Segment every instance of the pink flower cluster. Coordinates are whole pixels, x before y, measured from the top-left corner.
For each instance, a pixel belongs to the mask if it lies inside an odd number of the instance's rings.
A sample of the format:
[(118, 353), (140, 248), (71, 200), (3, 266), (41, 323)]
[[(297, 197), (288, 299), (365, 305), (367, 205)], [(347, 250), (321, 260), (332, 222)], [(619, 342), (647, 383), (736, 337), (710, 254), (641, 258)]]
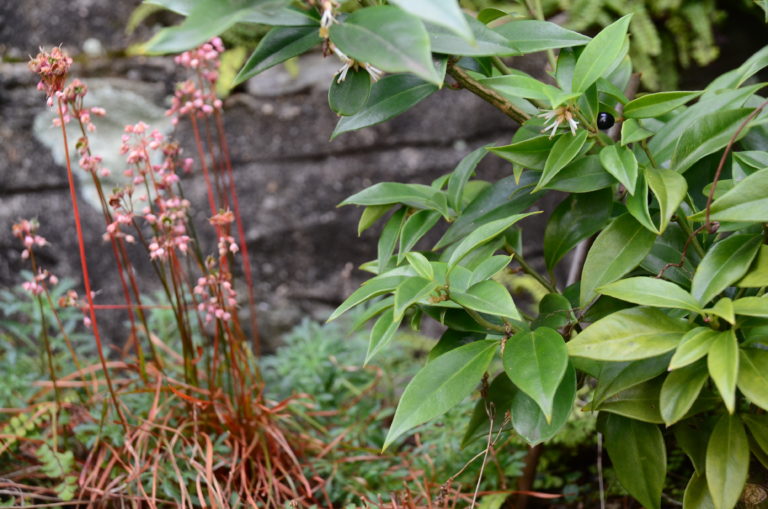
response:
[[(153, 186), (163, 189), (168, 189), (178, 182), (179, 178), (176, 172), (178, 165), (178, 159), (181, 151), (177, 143), (168, 142), (164, 135), (155, 129), (150, 131), (147, 124), (140, 122), (134, 125), (129, 125), (125, 127), (120, 150), (121, 154), (125, 155), (129, 167), (124, 171), (124, 175), (133, 179), (133, 185), (139, 185), (144, 183), (145, 179), (149, 176)], [(163, 152), (163, 159), (161, 164), (152, 164), (150, 152), (159, 150)], [(184, 170), (192, 166), (192, 160), (184, 160)]]
[(183, 254), (187, 254), (191, 240), (187, 233), (187, 222), (188, 212), (191, 205), (189, 201), (175, 196), (165, 198), (159, 197), (155, 200), (156, 214), (148, 207), (143, 210), (145, 220), (152, 225), (155, 232), (155, 236), (149, 246), (150, 258), (164, 260), (168, 258), (170, 250), (177, 249)]
[[(28, 220), (24, 219), (12, 225), (12, 234), (17, 238), (21, 240), (24, 247), (21, 255), (23, 260), (32, 257), (32, 248), (35, 246), (41, 247), (48, 244), (47, 240), (43, 237), (37, 234), (39, 223), (35, 220)], [(38, 269), (37, 273), (31, 281), (27, 281), (22, 284), (23, 289), (34, 296), (38, 296), (44, 292), (46, 282), (52, 285), (58, 284), (58, 278), (45, 270)], [(33, 261), (33, 268), (35, 266)]]
[(214, 111), (221, 110), (222, 106), (222, 101), (217, 98), (214, 91), (206, 91), (200, 90), (193, 80), (187, 80), (177, 85), (172, 101), (171, 108), (166, 111), (166, 116), (173, 116), (172, 121), (174, 125), (178, 123), (178, 116), (192, 114), (198, 117), (203, 117), (211, 115)]
[(40, 90), (44, 91), (49, 99), (50, 104), (52, 104), (52, 98), (56, 93), (61, 91), (66, 80), (67, 75), (72, 63), (72, 59), (59, 47), (53, 47), (49, 53), (40, 48), (40, 51), (36, 57), (32, 58), (28, 64), (29, 69), (40, 76), (41, 80), (36, 87)]
[(224, 52), (224, 47), (222, 41), (219, 37), (214, 37), (213, 39), (197, 48), (183, 53), (175, 57), (175, 62), (183, 67), (199, 71), (204, 79), (210, 83), (215, 84), (219, 76), (218, 70), (220, 66), (220, 54)]
[[(184, 254), (188, 252), (191, 239), (187, 233), (188, 212), (191, 205), (189, 201), (180, 197), (174, 189), (179, 180), (177, 173), (181, 151), (178, 144), (167, 140), (163, 134), (156, 130), (151, 130), (147, 124), (141, 122), (125, 127), (120, 152), (124, 155), (129, 166), (123, 174), (133, 180), (127, 188), (115, 190), (110, 199), (110, 204), (115, 211), (114, 221), (107, 227), (106, 237), (120, 234), (120, 226), (135, 222), (132, 199), (135, 186), (146, 185), (147, 189), (156, 193), (149, 206), (145, 206), (141, 212), (141, 216), (152, 229), (153, 237), (147, 246), (152, 260), (167, 260), (173, 251), (177, 250)], [(162, 163), (152, 164), (152, 156), (154, 152), (162, 152)], [(185, 172), (192, 166), (193, 160), (187, 157), (181, 165)], [(138, 199), (148, 200), (145, 195)]]
[(93, 155), (90, 149), (89, 141), (87, 137), (83, 136), (78, 139), (75, 146), (80, 158), (78, 162), (79, 166), (85, 171), (91, 173), (95, 173), (98, 171), (99, 176), (106, 177), (112, 173), (109, 169), (101, 166), (102, 161), (102, 157), (97, 155)]
[(232, 285), (229, 273), (216, 273), (211, 270), (207, 276), (199, 278), (193, 292), (201, 300), (198, 304), (198, 311), (205, 314), (205, 320), (207, 324), (214, 319), (218, 319), (226, 321), (232, 319), (232, 313), (237, 305), (237, 295)]
[(27, 281), (22, 284), (22, 288), (33, 296), (38, 296), (45, 292), (46, 279), (50, 285), (54, 285), (58, 284), (58, 279), (55, 275), (51, 274), (46, 270), (39, 270), (38, 272), (31, 281)]
[(236, 253), (239, 251), (239, 247), (235, 239), (229, 233), (229, 227), (235, 221), (234, 214), (230, 209), (225, 211), (222, 211), (210, 218), (209, 221), (216, 229), (218, 237), (218, 250), (219, 256), (223, 258), (229, 253)]
[(36, 246), (41, 247), (48, 244), (47, 240), (36, 233), (39, 228), (39, 224), (37, 220), (28, 220), (24, 219), (12, 225), (12, 233), (15, 237), (20, 239), (24, 245), (24, 249), (21, 254), (22, 259), (27, 259), (30, 257), (32, 247)]
[(220, 55), (224, 50), (221, 38), (215, 37), (208, 42), (195, 49), (183, 53), (175, 58), (175, 62), (183, 67), (194, 70), (199, 78), (200, 86), (198, 86), (198, 80), (188, 80), (178, 84), (172, 100), (172, 106), (165, 114), (173, 117), (172, 121), (175, 125), (178, 121), (178, 116), (191, 114), (200, 117), (208, 116), (222, 108), (222, 101), (216, 97), (215, 85), (219, 77)]

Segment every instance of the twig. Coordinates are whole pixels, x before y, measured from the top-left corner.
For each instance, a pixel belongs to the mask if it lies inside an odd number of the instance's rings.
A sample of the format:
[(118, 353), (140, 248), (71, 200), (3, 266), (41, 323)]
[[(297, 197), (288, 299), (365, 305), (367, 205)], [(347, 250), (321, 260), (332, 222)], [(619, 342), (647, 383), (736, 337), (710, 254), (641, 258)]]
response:
[(713, 201), (716, 188), (718, 183), (727, 158), (735, 142), (743, 130), (768, 104), (768, 100), (766, 100), (751, 113), (739, 126), (730, 139), (720, 160), (709, 193), (705, 209), (705, 224), (707, 231), (711, 234), (717, 231), (717, 227), (712, 224), (710, 220), (711, 205)]
[(464, 70), (456, 65), (456, 62), (449, 61), (447, 68), (447, 73), (453, 77), (462, 87), (477, 95), (517, 122), (521, 124), (530, 118), (528, 114), (519, 109), (496, 91), (482, 84), (473, 78)]
[(506, 334), (508, 331), (508, 327), (500, 325), (495, 324), (485, 319), (476, 311), (472, 309), (462, 306), (463, 308), (477, 323), (486, 328), (494, 331)]
[(558, 293), (557, 288), (549, 281), (540, 274), (529, 264), (528, 264), (516, 250), (507, 244), (505, 244), (504, 249), (511, 255), (513, 255), (514, 259), (520, 266), (525, 273), (533, 277), (538, 282), (544, 286), (550, 293)]
[(676, 267), (680, 268), (684, 265), (687, 254), (687, 251), (691, 243), (695, 238), (696, 235), (706, 228), (707, 224), (701, 226), (689, 234), (683, 247), (680, 260), (678, 263), (667, 263), (659, 272), (656, 277), (657, 279), (661, 279), (666, 271), (667, 270), (672, 267)]
[[(480, 489), (480, 485), (482, 480), (489, 453), (492, 447), (493, 433), (495, 411), (494, 404), (486, 399), (485, 405), (484, 405), (489, 421), (489, 430), (487, 436), (486, 447), (484, 453), (482, 462), (471, 504), (470, 509), (475, 507), (478, 494)], [(484, 387), (487, 386), (487, 373), (484, 379)]]

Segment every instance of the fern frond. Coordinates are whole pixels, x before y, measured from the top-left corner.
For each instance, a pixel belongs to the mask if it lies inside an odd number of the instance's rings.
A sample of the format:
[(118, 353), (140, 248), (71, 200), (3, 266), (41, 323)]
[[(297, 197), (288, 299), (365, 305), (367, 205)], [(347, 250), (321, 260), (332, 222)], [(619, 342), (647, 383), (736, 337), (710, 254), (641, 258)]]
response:
[(716, 59), (719, 53), (719, 49), (714, 42), (712, 19), (715, 13), (714, 4), (710, 1), (705, 2), (692, 2), (685, 5), (682, 10), (688, 20), (693, 31), (691, 55), (696, 62), (700, 65), (705, 65)]
[(583, 30), (596, 23), (598, 17), (602, 9), (604, 0), (575, 0), (572, 5), (569, 11), (569, 17), (568, 26), (574, 30)]
[(658, 57), (655, 59), (659, 77), (660, 88), (664, 90), (678, 90), (679, 75), (675, 55), (675, 47), (672, 38), (667, 35), (662, 37), (662, 50)]
[(661, 42), (659, 34), (647, 9), (643, 6), (639, 6), (634, 11), (634, 15), (631, 22), (631, 32), (634, 38), (633, 43), (641, 48), (643, 53), (653, 56), (659, 55), (661, 51)]
[(655, 65), (650, 56), (646, 53), (632, 47), (630, 53), (633, 65), (636, 71), (640, 73), (641, 84), (648, 89), (653, 90), (658, 90), (659, 86), (659, 76)]

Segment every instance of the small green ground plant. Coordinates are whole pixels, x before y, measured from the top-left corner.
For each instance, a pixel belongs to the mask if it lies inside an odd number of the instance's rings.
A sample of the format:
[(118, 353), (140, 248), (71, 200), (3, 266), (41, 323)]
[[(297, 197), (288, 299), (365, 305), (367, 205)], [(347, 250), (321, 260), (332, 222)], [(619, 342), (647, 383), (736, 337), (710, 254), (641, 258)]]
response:
[[(456, 2), (412, 1), (371, 2), (347, 15), (331, 0), (293, 6), (288, 2), (254, 0), (241, 3), (198, 2), (181, 25), (163, 31), (148, 46), (159, 52), (195, 44), (234, 23), (278, 9), (278, 16), (263, 21), (273, 26), (240, 72), (239, 81), (320, 45), (343, 62), (330, 87), (329, 105), (341, 117), (331, 137), (385, 121), (407, 110), (445, 85), (476, 94), (520, 124), (510, 143), (475, 149), (451, 172), (427, 185), (384, 182), (360, 191), (342, 203), (363, 207), (360, 232), (383, 220), (377, 259), (362, 267), (374, 274), (333, 313), (331, 320), (364, 303), (373, 302), (364, 316), (374, 321), (365, 363), (385, 355), (400, 324), (435, 320), (448, 328), (404, 391), (383, 445), (394, 448), (418, 426), (444, 414), (480, 387), (483, 395), (465, 431), (469, 440), (511, 427), (533, 446), (550, 440), (569, 418), (578, 387), (590, 380), (596, 386), (587, 410), (595, 412), (608, 456), (621, 485), (646, 508), (662, 507), (670, 451), (683, 450), (691, 464), (682, 506), (724, 509), (765, 499), (765, 468), (768, 464), (768, 335), (767, 273), (768, 173), (765, 85), (752, 79), (768, 65), (768, 47), (699, 91), (667, 91), (634, 97), (637, 79), (630, 55), (630, 13), (591, 38), (540, 19), (508, 19), (498, 12), (469, 17)], [(523, 257), (522, 240), (531, 206), (555, 190), (567, 196), (548, 218), (544, 243), (545, 269), (539, 270)], [(511, 269), (527, 272), (549, 290), (534, 314), (523, 313), (497, 276)], [(502, 58), (541, 51), (549, 55), (548, 77), (540, 79), (508, 67)], [(494, 183), (475, 176), (478, 163), (490, 154), (510, 161), (510, 175)], [(448, 228), (435, 246), (418, 248), (420, 239), (442, 221)], [(572, 280), (557, 280), (554, 270), (560, 262), (571, 266)]]

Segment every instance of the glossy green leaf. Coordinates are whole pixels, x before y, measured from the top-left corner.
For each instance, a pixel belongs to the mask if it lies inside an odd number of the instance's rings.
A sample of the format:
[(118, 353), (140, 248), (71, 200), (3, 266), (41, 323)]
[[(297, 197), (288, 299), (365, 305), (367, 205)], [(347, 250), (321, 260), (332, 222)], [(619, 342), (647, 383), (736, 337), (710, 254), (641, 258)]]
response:
[(497, 8), (490, 7), (481, 9), (477, 14), (477, 20), (487, 25), (488, 24), (498, 19), (503, 18), (509, 15), (508, 11)]
[(492, 280), (486, 280), (475, 284), (465, 292), (451, 290), (450, 293), (451, 300), (466, 308), (472, 309), (481, 313), (510, 318), (516, 320), (521, 320), (521, 317), (508, 291), (504, 286), (497, 282)]
[(664, 232), (677, 209), (685, 198), (688, 188), (687, 182), (683, 176), (674, 171), (665, 169), (658, 169), (649, 167), (644, 170), (645, 179), (648, 185), (656, 197), (660, 208), (660, 224), (658, 229), (660, 233)]
[(455, 211), (460, 211), (462, 207), (462, 197), (465, 185), (474, 172), (477, 166), (487, 153), (487, 147), (480, 147), (463, 158), (452, 173), (448, 181), (448, 203)]
[(707, 364), (710, 375), (718, 390), (729, 412), (733, 413), (735, 409), (735, 396), (738, 373), (739, 373), (739, 352), (738, 341), (732, 329), (719, 335), (712, 344), (709, 349), (707, 360)]
[(586, 155), (588, 156), (579, 157), (556, 174), (547, 184), (544, 188), (573, 193), (586, 193), (610, 187), (614, 184), (614, 179), (603, 168), (598, 155)]
[(579, 57), (574, 68), (572, 88), (574, 92), (583, 92), (591, 85), (611, 69), (617, 58), (621, 55), (623, 46), (627, 35), (627, 31), (632, 14), (623, 17), (605, 28), (588, 43)]
[(663, 420), (660, 413), (659, 400), (662, 383), (660, 377), (646, 382), (635, 385), (614, 395), (597, 405), (588, 405), (584, 410), (595, 410), (653, 424), (662, 424)]
[(740, 108), (738, 109), (729, 109), (712, 112), (700, 118), (693, 126), (682, 133), (676, 145), (672, 159), (671, 168), (679, 173), (683, 173), (695, 163), (704, 157), (725, 147), (741, 124), (753, 110), (749, 108)]
[(482, 23), (469, 16), (464, 17), (475, 40), (470, 42), (446, 28), (427, 23), (426, 27), (430, 38), (432, 52), (448, 55), (457, 55), (477, 57), (518, 55), (521, 53), (506, 38), (492, 30)]
[(488, 334), (484, 334), (447, 329), (441, 336), (437, 343), (433, 346), (428, 355), (427, 359), (427, 363), (446, 353), (459, 347), (485, 338)]
[(588, 327), (567, 343), (570, 356), (585, 357), (598, 360), (619, 361), (642, 359), (663, 354), (675, 348), (688, 328), (684, 321), (671, 318), (657, 309), (640, 307), (621, 310), (599, 320)]
[(690, 479), (686, 487), (683, 499), (683, 507), (693, 509), (714, 509), (715, 507), (708, 489), (706, 478), (703, 474), (694, 473)]
[(400, 325), (400, 320), (394, 320), (393, 309), (389, 308), (377, 320), (371, 330), (369, 342), (364, 365), (367, 365), (372, 359), (376, 355), (385, 347), (390, 343), (397, 331)]
[[(768, 223), (768, 169), (764, 169), (746, 177), (739, 182), (730, 190), (713, 202), (710, 211), (710, 219), (717, 221), (752, 222)], [(703, 220), (705, 216), (703, 211), (690, 217), (695, 220)]]
[(703, 477), (705, 474), (707, 441), (716, 422), (711, 418), (694, 418), (692, 419), (685, 419), (672, 427), (675, 441), (680, 449), (688, 456), (695, 470), (695, 472)]
[(442, 414), (459, 403), (472, 392), (490, 364), (498, 347), (498, 341), (490, 340), (482, 340), (454, 349), (438, 357), (421, 369), (413, 378), (405, 389), (397, 408), (383, 447), (385, 449), (398, 437), (409, 430)]
[(768, 153), (758, 150), (745, 150), (743, 151), (734, 151), (732, 154), (735, 162), (737, 162), (744, 167), (748, 167), (750, 171), (745, 172), (748, 174), (754, 173), (756, 171), (768, 167)]
[(480, 83), (500, 93), (505, 96), (547, 101), (551, 104), (556, 103), (557, 99), (562, 95), (562, 91), (555, 87), (544, 83), (532, 77), (522, 74), (509, 74), (505, 75), (482, 79)]
[(584, 130), (580, 130), (576, 136), (569, 133), (564, 134), (560, 136), (552, 147), (551, 151), (545, 162), (543, 172), (537, 185), (534, 192), (544, 187), (552, 178), (575, 158), (581, 150), (587, 140), (588, 131)]
[(519, 182), (516, 182), (514, 176), (505, 177), (481, 192), (466, 206), (462, 213), (451, 225), (433, 249), (439, 249), (465, 238), (481, 226), (492, 221), (507, 218), (512, 215), (520, 213), (527, 209), (538, 199), (537, 195), (530, 193), (537, 176), (532, 173), (523, 175)]
[(551, 268), (580, 242), (596, 233), (606, 225), (610, 219), (613, 205), (613, 194), (609, 188), (589, 193), (571, 195), (557, 206), (550, 217), (544, 233), (544, 256), (547, 268)]
[(522, 391), (515, 388), (512, 395), (511, 411), (514, 430), (532, 446), (547, 441), (556, 435), (561, 428), (565, 425), (571, 413), (576, 396), (576, 371), (570, 363), (554, 397), (552, 419), (548, 422), (538, 404)]
[(508, 340), (503, 354), (504, 368), (507, 375), (514, 384), (536, 402), (544, 414), (547, 422), (551, 422), (555, 394), (564, 376), (568, 363), (568, 352), (563, 339), (555, 330), (545, 327), (541, 327), (531, 331), (525, 331), (517, 333)]
[(393, 306), (394, 296), (388, 296), (370, 304), (359, 314), (358, 314), (350, 328), (350, 332), (358, 331), (372, 318), (379, 315), (388, 308)]
[(554, 23), (535, 20), (514, 20), (493, 29), (494, 31), (502, 35), (509, 40), (511, 44), (524, 54), (551, 49), (579, 46), (589, 43), (590, 38), (576, 32), (564, 28)]
[(649, 206), (649, 197), (648, 186), (642, 173), (638, 177), (635, 186), (634, 194), (629, 194), (626, 198), (626, 209), (632, 216), (648, 230), (658, 235), (659, 231), (652, 218)]
[(284, 9), (289, 2), (285, 0), (203, 0), (194, 4), (189, 11), (187, 17), (180, 25), (166, 28), (157, 33), (145, 46), (145, 51), (152, 54), (171, 53), (176, 53), (193, 48), (224, 32), (238, 22), (261, 22), (273, 15), (278, 22), (277, 16), (282, 15), (291, 17), (296, 25), (302, 25), (309, 21), (306, 17)]
[(382, 217), (393, 207), (390, 203), (385, 205), (381, 205), (367, 206), (362, 213), (358, 225), (358, 237), (360, 235)]
[(762, 83), (741, 89), (733, 90), (725, 90), (709, 98), (702, 97), (698, 102), (675, 116), (664, 125), (647, 144), (658, 164), (670, 159), (680, 139), (689, 131), (695, 129), (699, 122), (713, 112), (724, 111), (728, 109), (741, 106), (750, 96), (763, 87)]
[(744, 427), (738, 416), (732, 415), (723, 415), (716, 425), (708, 441), (706, 457), (706, 475), (707, 483), (714, 505), (716, 509), (730, 509), (735, 506), (738, 501), (747, 478), (749, 463), (749, 448)]
[(501, 157), (509, 161), (527, 168), (536, 169), (543, 169), (548, 156), (553, 149), (554, 141), (547, 136), (537, 136), (525, 140), (514, 142), (508, 145), (490, 148), (489, 150)]
[(600, 152), (599, 156), (603, 167), (621, 183), (627, 190), (630, 194), (634, 194), (638, 175), (638, 163), (633, 153), (629, 148), (614, 144), (604, 147)]
[(322, 42), (318, 34), (318, 26), (300, 26), (298, 27), (274, 27), (263, 37), (234, 80), (234, 85), (239, 84), (256, 75), (276, 65), (296, 56), (305, 53)]
[(768, 351), (757, 349), (742, 349), (740, 352), (740, 358), (737, 384), (740, 391), (753, 403), (763, 409), (768, 411)]
[[(716, 94), (723, 89), (738, 88), (751, 77), (758, 72), (768, 66), (768, 45), (764, 47), (752, 55), (741, 65), (737, 68), (722, 75), (717, 78), (707, 86), (705, 95), (710, 94)], [(766, 3), (761, 0), (763, 6)]]
[(662, 386), (660, 397), (660, 411), (665, 423), (669, 426), (683, 418), (691, 408), (709, 377), (708, 373), (703, 365), (695, 364), (674, 371), (667, 376)]
[(457, 0), (392, 0), (391, 3), (412, 14), (420, 18), (425, 21), (439, 25), (448, 29), (457, 34), (470, 43), (474, 43), (474, 35), (461, 9)]
[(698, 313), (702, 312), (701, 308), (696, 300), (687, 292), (674, 283), (651, 277), (634, 277), (617, 281), (597, 289), (598, 293), (629, 302), (646, 306), (683, 309)]
[(392, 291), (408, 278), (405, 276), (395, 276), (382, 275), (373, 278), (367, 281), (347, 298), (331, 315), (327, 321), (332, 321), (353, 307), (379, 295)]
[(743, 421), (746, 425), (755, 441), (762, 450), (763, 452), (768, 453), (768, 415), (743, 414), (741, 417)]
[(505, 414), (510, 408), (513, 396), (516, 391), (515, 387), (503, 371), (496, 376), (489, 386), (487, 392), (487, 398), (480, 397), (476, 404), (463, 438), (461, 446), (464, 448), (479, 436), (487, 435), (490, 430), (490, 425), (488, 414), (490, 409), (493, 417), (494, 432), (499, 430), (505, 419)]
[(764, 297), (743, 297), (745, 298), (736, 299), (733, 303), (734, 312), (739, 315), (759, 317), (764, 318), (768, 318), (768, 298)]
[(379, 273), (385, 273), (389, 268), (389, 262), (391, 258), (406, 216), (406, 208), (401, 206), (390, 218), (385, 225), (379, 238), (377, 245), (377, 257)]
[(534, 213), (526, 213), (524, 214), (516, 214), (511, 216), (486, 223), (479, 227), (458, 244), (451, 254), (448, 264), (455, 265), (475, 248), (497, 237), (514, 224)]
[(629, 144), (644, 140), (654, 135), (654, 132), (642, 127), (637, 120), (628, 118), (621, 123), (621, 145), (625, 146)]
[(758, 254), (753, 262), (753, 264), (743, 278), (736, 283), (738, 287), (750, 288), (768, 286), (768, 245), (761, 245)]
[(631, 101), (625, 105), (623, 114), (627, 118), (654, 118), (659, 117), (685, 104), (701, 94), (703, 92), (697, 91), (669, 91), (646, 94)]
[(593, 406), (599, 407), (606, 399), (630, 388), (653, 379), (662, 373), (666, 371), (670, 356), (668, 353), (658, 356), (634, 361), (614, 362), (595, 362), (599, 367), (594, 375), (597, 381), (592, 401)]
[(398, 264), (401, 262), (406, 253), (410, 251), (426, 233), (428, 233), (441, 217), (439, 212), (425, 210), (421, 210), (410, 215), (406, 220), (401, 231), (398, 258)]
[(735, 324), (735, 315), (733, 306), (733, 302), (729, 297), (720, 298), (715, 305), (710, 308), (704, 310), (704, 313), (718, 317), (723, 319), (732, 325)]
[(361, 110), (353, 115), (341, 118), (335, 128), (331, 136), (331, 140), (340, 134), (370, 126), (386, 121), (406, 111), (436, 91), (439, 87), (408, 74), (396, 74), (383, 77), (373, 85), (367, 102)]
[(344, 200), (339, 206), (354, 204), (366, 206), (379, 205), (385, 205), (401, 203), (415, 208), (435, 210), (439, 212), (447, 214), (447, 200), (444, 193), (429, 186), (418, 184), (406, 184), (394, 182), (382, 182), (369, 187)]
[(698, 327), (685, 334), (678, 345), (669, 365), (669, 370), (674, 370), (688, 365), (707, 355), (711, 346), (721, 335), (726, 333), (716, 331), (707, 327)]
[(423, 254), (416, 252), (410, 252), (405, 255), (409, 263), (420, 276), (428, 280), (434, 279), (434, 270), (430, 263)]
[(624, 214), (616, 219), (598, 235), (587, 255), (582, 273), (580, 293), (580, 305), (587, 305), (596, 295), (596, 288), (612, 282), (623, 276), (636, 267), (646, 256), (653, 246), (656, 236), (640, 224), (630, 214)]
[(425, 28), (418, 18), (394, 6), (377, 6), (358, 10), (349, 15), (342, 23), (333, 24), (330, 29), (330, 39), (344, 54), (359, 61), (368, 63), (386, 72), (411, 72), (428, 82), (439, 85), (441, 81), (432, 62), (429, 37)]
[(421, 277), (413, 277), (405, 280), (396, 288), (394, 296), (394, 320), (401, 320), (406, 309), (413, 304), (425, 298), (438, 287), (438, 282), (425, 279)]
[(603, 430), (605, 437), (605, 446), (619, 480), (623, 487), (647, 509), (661, 509), (661, 496), (666, 474), (666, 450), (661, 432), (656, 425), (625, 418), (617, 415), (607, 415), (603, 423)]
[(768, 468), (768, 456), (761, 447), (757, 444), (755, 439), (751, 437), (748, 437), (748, 441), (751, 452), (753, 456), (764, 468)]
[(347, 73), (343, 81), (338, 81), (342, 78), (338, 75), (334, 76), (328, 94), (329, 106), (331, 110), (340, 115), (345, 116), (353, 115), (361, 110), (365, 105), (368, 99), (371, 88), (371, 81), (370, 74), (363, 69), (350, 69)]
[(548, 327), (552, 329), (559, 329), (569, 323), (573, 318), (573, 312), (570, 301), (562, 295), (555, 293), (547, 293), (539, 302), (538, 309), (539, 313), (535, 320), (531, 323), (531, 328), (536, 329), (540, 327)]
[(490, 279), (508, 266), (511, 263), (513, 256), (495, 255), (484, 260), (472, 270), (472, 276), (470, 280), (470, 285), (473, 285), (484, 280)]
[(195, 0), (143, 0), (143, 4), (150, 4), (164, 8), (185, 16), (189, 14), (196, 2)]
[(691, 294), (703, 305), (711, 300), (718, 294), (739, 280), (748, 270), (756, 254), (761, 243), (760, 236), (745, 234), (735, 234), (719, 242), (709, 249), (696, 270), (692, 283)]

